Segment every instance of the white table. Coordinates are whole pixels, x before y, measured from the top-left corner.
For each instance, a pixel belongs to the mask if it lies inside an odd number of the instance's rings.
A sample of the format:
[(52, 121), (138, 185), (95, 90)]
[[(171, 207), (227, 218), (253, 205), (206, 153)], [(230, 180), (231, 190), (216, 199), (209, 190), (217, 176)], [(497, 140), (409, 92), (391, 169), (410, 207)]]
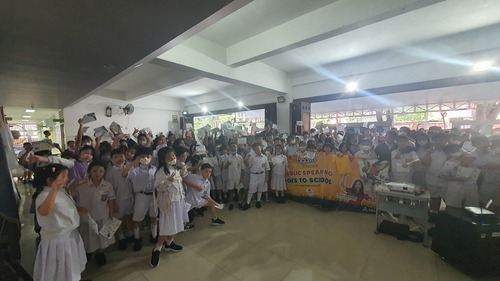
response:
[[(409, 216), (415, 218), (423, 219), (424, 235), (424, 239), (423, 243), (425, 247), (428, 247), (428, 218), (430, 195), (428, 191), (420, 195), (416, 195), (408, 193), (389, 191), (375, 190), (376, 210), (376, 216), (375, 233), (378, 234), (379, 216), (379, 211), (384, 211)], [(392, 197), (391, 201), (386, 200), (388, 197)], [(410, 200), (410, 204), (406, 203)], [(406, 201), (404, 204), (402, 200)]]

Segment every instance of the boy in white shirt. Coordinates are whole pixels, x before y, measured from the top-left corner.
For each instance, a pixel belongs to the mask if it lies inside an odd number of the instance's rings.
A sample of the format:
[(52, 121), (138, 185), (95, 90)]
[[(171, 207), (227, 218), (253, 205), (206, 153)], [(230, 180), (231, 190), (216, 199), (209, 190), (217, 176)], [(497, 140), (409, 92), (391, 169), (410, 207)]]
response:
[[(222, 163), (223, 168), (227, 174), (227, 180), (225, 185), (225, 189), (227, 193), (226, 196), (227, 199), (238, 203), (240, 209), (243, 207), (243, 194), (241, 194), (242, 189), (243, 185), (243, 174), (242, 169), (244, 168), (243, 159), (237, 152), (237, 144), (231, 144), (229, 149), (231, 154), (226, 155)], [(229, 206), (229, 210), (232, 210), (234, 208), (234, 204), (230, 202)], [(233, 194), (235, 190), (236, 190), (236, 194)]]
[(207, 163), (202, 164), (198, 173), (192, 174), (187, 176), (184, 181), (188, 187), (186, 194), (186, 202), (191, 204), (191, 208), (197, 208), (208, 207), (212, 215), (211, 224), (214, 226), (223, 225), (226, 223), (220, 219), (217, 215), (216, 208), (223, 208), (224, 204), (220, 204), (214, 201), (210, 196), (210, 187), (211, 185), (209, 179), (211, 175), (212, 171), (212, 166)]
[(250, 208), (250, 203), (254, 193), (257, 193), (257, 197), (256, 208), (261, 208), (261, 199), (262, 193), (267, 191), (267, 183), (269, 179), (269, 174), (270, 168), (268, 160), (266, 156), (262, 153), (260, 144), (256, 143), (251, 147), (254, 153), (250, 153), (245, 157), (244, 162), (250, 173), (250, 178), (249, 189), (246, 203), (241, 210), (246, 210)]
[(142, 222), (147, 214), (150, 218), (151, 235), (150, 242), (155, 242), (156, 240), (158, 227), (157, 226), (157, 221), (158, 211), (155, 206), (153, 192), (154, 194), (154, 185), (156, 170), (157, 170), (155, 166), (151, 165), (152, 155), (152, 150), (148, 147), (138, 147), (132, 162), (127, 165), (121, 175), (131, 182), (134, 193), (134, 201), (135, 199), (133, 216), (134, 238), (135, 238), (133, 247), (134, 251), (140, 251), (142, 248), (142, 242), (139, 231), (141, 222)]
[(377, 156), (374, 151), (372, 145), (372, 140), (368, 138), (364, 138), (366, 139), (363, 139), (359, 142), (360, 146), (360, 150), (359, 151), (355, 153), (354, 157), (365, 160), (372, 160), (377, 159)]
[(409, 138), (405, 135), (399, 135), (396, 139), (398, 149), (391, 151), (391, 173), (390, 177), (391, 181), (395, 182), (404, 183), (411, 183), (412, 177), (412, 165), (416, 162), (420, 161), (418, 156), (414, 150), (414, 148), (410, 146)]

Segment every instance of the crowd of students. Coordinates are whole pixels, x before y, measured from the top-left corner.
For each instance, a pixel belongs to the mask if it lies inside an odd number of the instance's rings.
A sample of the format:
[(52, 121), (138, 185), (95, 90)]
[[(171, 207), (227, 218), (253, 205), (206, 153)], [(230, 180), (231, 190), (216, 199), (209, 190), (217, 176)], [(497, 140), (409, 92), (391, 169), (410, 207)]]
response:
[[(341, 157), (352, 157), (390, 161), (390, 181), (414, 183), (429, 190), (431, 194), (431, 211), (438, 212), (443, 198), (447, 207), (460, 208), (467, 206), (487, 206), (496, 211), (500, 210), (500, 137), (487, 137), (477, 134), (455, 130), (446, 133), (437, 126), (427, 130), (412, 131), (405, 127), (385, 133), (366, 128), (359, 133), (350, 130), (328, 134), (313, 129), (299, 136), (285, 136), (269, 127), (254, 136), (244, 137), (245, 141), (220, 135), (206, 136), (199, 142), (190, 137), (176, 138), (171, 132), (166, 136), (136, 131), (131, 135), (116, 134), (111, 142), (84, 136), (81, 122), (76, 141), (68, 141), (68, 148), (59, 157), (23, 152), (21, 156), (38, 165), (33, 185), (37, 188), (35, 203), (36, 218), (40, 227), (41, 240), (35, 264), (35, 280), (79, 280), (88, 259), (94, 257), (97, 265), (102, 267), (106, 262), (105, 249), (117, 241), (118, 249), (125, 250), (129, 243), (133, 243), (133, 251), (139, 251), (142, 247), (140, 228), (146, 218), (151, 230), (149, 239), (153, 246), (150, 261), (152, 268), (159, 265), (161, 249), (178, 252), (183, 248), (174, 242), (174, 235), (193, 229), (192, 219), (206, 210), (210, 210), (212, 226), (225, 225), (216, 213), (226, 206), (231, 211), (236, 208), (245, 211), (251, 208), (251, 202), (255, 198), (255, 208), (262, 208), (262, 199), (268, 199), (268, 192), (275, 193), (276, 203), (285, 203), (286, 177), (288, 170), (287, 156), (312, 157), (317, 153), (333, 153)], [(96, 233), (92, 224), (96, 223), (99, 229), (113, 216), (123, 222), (114, 237), (105, 237)], [(479, 178), (457, 176), (459, 167), (481, 169)]]

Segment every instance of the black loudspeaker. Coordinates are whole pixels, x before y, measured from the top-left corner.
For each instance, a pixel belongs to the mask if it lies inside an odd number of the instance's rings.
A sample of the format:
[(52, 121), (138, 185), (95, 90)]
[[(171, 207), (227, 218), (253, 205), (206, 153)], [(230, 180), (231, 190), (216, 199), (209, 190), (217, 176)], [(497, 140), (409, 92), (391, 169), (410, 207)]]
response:
[(500, 222), (495, 216), (495, 219), (486, 221), (480, 218), (470, 216), (467, 212), (463, 211), (451, 212), (441, 212), (438, 217), (435, 230), (432, 239), (432, 244), (431, 249), (438, 254), (447, 262), (453, 265), (467, 274), (472, 275), (500, 275)]

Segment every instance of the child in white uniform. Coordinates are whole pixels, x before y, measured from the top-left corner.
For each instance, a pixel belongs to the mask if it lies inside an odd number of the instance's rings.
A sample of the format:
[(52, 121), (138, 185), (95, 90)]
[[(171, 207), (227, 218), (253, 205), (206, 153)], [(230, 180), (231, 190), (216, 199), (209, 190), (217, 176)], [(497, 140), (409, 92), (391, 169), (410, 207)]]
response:
[(485, 207), (488, 203), (493, 197), (495, 190), (498, 186), (495, 180), (496, 174), (498, 174), (500, 167), (496, 161), (496, 156), (494, 151), (490, 150), (490, 143), (489, 139), (485, 136), (480, 135), (478, 136), (473, 136), (471, 139), (472, 144), (476, 149), (472, 153), (476, 159), (474, 164), (481, 169), (482, 179), (479, 186), (478, 193), (481, 207)]
[(391, 151), (391, 172), (390, 179), (392, 182), (407, 183), (412, 183), (412, 165), (416, 162), (420, 161), (414, 149), (410, 145), (409, 138), (405, 135), (399, 135), (396, 139), (398, 149)]
[(113, 165), (108, 168), (105, 177), (106, 180), (112, 184), (116, 198), (116, 208), (114, 213), (114, 217), (121, 220), (122, 223), (116, 233), (118, 240), (118, 246), (119, 250), (125, 250), (127, 247), (127, 240), (125, 234), (128, 237), (133, 237), (132, 216), (134, 208), (134, 200), (132, 186), (130, 182), (122, 176), (123, 169), (124, 171), (125, 156), (123, 151), (119, 149), (114, 149), (111, 153), (111, 161)]
[(283, 153), (283, 147), (280, 145), (275, 145), (275, 155), (272, 159), (273, 166), (272, 171), (271, 185), (271, 189), (275, 191), (277, 203), (285, 203), (284, 192), (286, 190), (286, 186), (285, 173), (288, 173), (288, 164), (287, 157)]
[(441, 199), (445, 191), (446, 182), (439, 176), (443, 173), (441, 171), (447, 159), (447, 155), (442, 150), (447, 143), (448, 138), (446, 134), (442, 133), (434, 133), (431, 137), (432, 144), (433, 148), (429, 149), (422, 159), (422, 164), (429, 166), (426, 175), (426, 184), (431, 196), (430, 205), (430, 211), (435, 213), (439, 212), (439, 210), (441, 203)]
[(158, 155), (159, 167), (155, 176), (155, 181), (154, 186), (157, 192), (156, 198), (159, 209), (159, 237), (154, 248), (153, 248), (150, 260), (150, 266), (154, 267), (158, 266), (160, 253), (163, 246), (165, 250), (170, 251), (178, 252), (182, 251), (183, 247), (174, 243), (174, 235), (180, 232), (184, 231), (184, 224), (188, 219), (188, 211), (185, 199), (184, 190), (182, 182), (184, 177), (188, 174), (185, 166), (181, 169), (176, 168), (176, 156), (174, 150), (168, 146), (158, 151)]
[[(225, 170), (227, 179), (225, 186), (227, 193), (226, 197), (231, 200), (239, 204), (239, 208), (242, 208), (242, 202), (243, 196), (242, 192), (243, 182), (243, 177), (244, 177), (242, 169), (244, 168), (243, 159), (237, 152), (237, 144), (231, 144), (229, 149), (231, 154), (225, 156), (222, 161), (223, 173)], [(229, 210), (233, 210), (235, 204), (231, 203), (229, 205)], [(236, 194), (232, 194), (235, 192), (236, 190)]]
[(142, 247), (142, 241), (140, 237), (139, 227), (144, 218), (148, 214), (150, 218), (150, 223), (151, 233), (150, 242), (156, 242), (157, 230), (157, 218), (158, 212), (154, 200), (154, 183), (156, 170), (156, 167), (151, 165), (152, 151), (149, 147), (138, 147), (132, 162), (126, 166), (121, 175), (125, 177), (131, 182), (134, 193), (134, 210), (132, 220), (133, 220), (134, 234), (134, 242), (133, 251), (140, 251)]
[(114, 237), (108, 238), (95, 232), (89, 223), (89, 219), (93, 219), (97, 223), (99, 231), (107, 220), (113, 217), (115, 195), (112, 184), (103, 179), (105, 171), (105, 165), (101, 162), (93, 162), (89, 165), (88, 172), (90, 176), (89, 181), (76, 187), (75, 194), (77, 201), (77, 208), (80, 214), (80, 226), (79, 231), (83, 239), (86, 252), (89, 255), (95, 252), (96, 265), (101, 266), (107, 263), (103, 250), (115, 242)]
[(261, 148), (260, 144), (256, 143), (252, 145), (253, 155), (251, 152), (245, 157), (244, 162), (246, 166), (249, 170), (250, 175), (249, 192), (248, 190), (247, 202), (242, 209), (246, 210), (250, 208), (250, 203), (252, 199), (254, 193), (257, 193), (256, 209), (261, 207), (261, 199), (262, 193), (267, 191), (267, 185), (269, 174), (270, 169), (268, 160), (266, 156), (262, 154)]
[(42, 228), (40, 233), (41, 239), (35, 260), (34, 271), (34, 280), (37, 281), (79, 281), (84, 270), (87, 261), (83, 242), (77, 229), (80, 223), (80, 220), (75, 203), (71, 197), (63, 188), (67, 186), (69, 172), (67, 168), (59, 164), (50, 164), (37, 170), (33, 184), (37, 188), (43, 188), (43, 190), (36, 199), (36, 210), (38, 222)]
[(191, 205), (191, 208), (196, 209), (201, 208), (206, 206), (210, 211), (212, 215), (212, 219), (211, 223), (213, 226), (222, 225), (226, 223), (217, 217), (216, 208), (223, 208), (224, 204), (220, 204), (213, 200), (210, 196), (210, 184), (209, 180), (212, 170), (212, 166), (207, 163), (203, 163), (198, 172), (199, 173), (192, 174), (186, 177), (184, 181), (188, 187), (186, 193), (186, 199), (187, 203)]
[(355, 153), (354, 157), (365, 160), (373, 160), (377, 159), (377, 155), (375, 153), (373, 149), (372, 142), (372, 140), (368, 138), (364, 139), (363, 139), (359, 142), (360, 146), (360, 150), (359, 151)]
[(443, 168), (441, 177), (447, 182), (446, 190), (443, 197), (447, 209), (450, 208), (477, 207), (479, 206), (478, 189), (476, 178), (471, 178), (459, 177), (457, 173), (459, 167), (470, 167), (475, 160), (475, 156), (462, 151), (459, 145), (455, 144), (449, 144), (442, 149), (450, 157), (445, 163)]

